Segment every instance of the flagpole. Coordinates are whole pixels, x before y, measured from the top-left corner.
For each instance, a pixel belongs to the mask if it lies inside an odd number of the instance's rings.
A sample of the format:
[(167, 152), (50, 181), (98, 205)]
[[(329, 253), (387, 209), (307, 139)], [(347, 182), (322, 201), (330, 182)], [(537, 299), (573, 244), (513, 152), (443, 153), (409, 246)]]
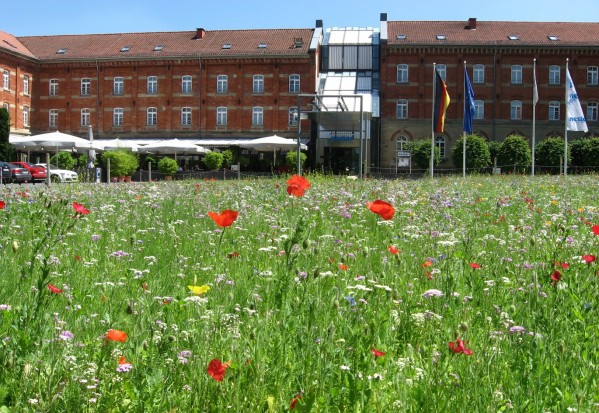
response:
[(532, 99), (532, 170), (530, 174), (531, 176), (535, 176), (535, 152), (536, 130), (537, 104), (538, 97), (537, 86), (537, 59), (533, 59), (532, 64), (532, 77), (533, 81)]
[(433, 168), (434, 162), (434, 155), (435, 133), (435, 127), (434, 123), (435, 111), (435, 104), (436, 82), (436, 63), (433, 63), (433, 88), (432, 103), (431, 126), (431, 152), (429, 168), (430, 170), (430, 177), (433, 178), (434, 176)]
[(564, 116), (564, 121), (565, 119), (564, 126), (564, 176), (568, 176), (568, 61), (571, 59), (566, 58), (566, 78), (564, 82), (565, 87), (564, 94), (564, 104), (566, 111), (566, 116)]
[[(466, 132), (464, 129), (463, 134), (463, 176), (465, 179), (466, 175)], [(466, 100), (467, 93), (469, 93), (470, 92), (466, 90), (466, 79), (465, 74), (464, 77), (464, 90), (463, 97), (464, 95), (463, 104), (463, 113), (465, 116), (466, 112), (466, 104), (467, 98)], [(464, 59), (464, 74), (466, 73), (466, 62)]]

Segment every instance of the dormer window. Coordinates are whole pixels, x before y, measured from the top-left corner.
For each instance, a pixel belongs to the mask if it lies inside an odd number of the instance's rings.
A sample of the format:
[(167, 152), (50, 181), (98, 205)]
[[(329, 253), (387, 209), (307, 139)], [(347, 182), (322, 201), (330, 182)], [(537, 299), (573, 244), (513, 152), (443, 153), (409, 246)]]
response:
[(303, 39), (301, 38), (294, 38), (294, 48), (301, 48), (303, 45)]
[(66, 53), (68, 49), (66, 48), (62, 48), (60, 49), (55, 53), (60, 54), (64, 54)]
[(224, 44), (223, 43), (222, 49), (230, 49), (232, 48), (232, 44), (228, 43)]
[(263, 49), (267, 48), (267, 43), (260, 43), (258, 46), (259, 49)]
[(399, 40), (404, 40), (406, 39), (406, 35), (404, 34), (398, 34), (397, 36), (396, 34), (396, 39)]
[(121, 48), (120, 51), (121, 52), (128, 52), (130, 50), (130, 46), (125, 46)]
[(508, 35), (508, 39), (513, 41), (520, 40), (519, 37), (520, 36), (514, 35)]
[(548, 39), (551, 41), (558, 41), (559, 39), (559, 37), (555, 35), (548, 35)]
[(158, 45), (154, 47), (153, 50), (154, 51), (160, 51), (165, 47), (162, 45)]
[(446, 40), (446, 35), (442, 34), (439, 34), (436, 36), (437, 40)]

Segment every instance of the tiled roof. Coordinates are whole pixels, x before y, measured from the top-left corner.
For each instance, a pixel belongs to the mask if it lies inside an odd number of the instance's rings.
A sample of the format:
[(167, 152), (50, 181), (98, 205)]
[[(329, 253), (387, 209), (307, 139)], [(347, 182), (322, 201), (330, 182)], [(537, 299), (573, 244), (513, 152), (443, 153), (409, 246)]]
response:
[[(494, 21), (476, 21), (476, 30), (465, 29), (469, 21), (388, 21), (388, 45), (395, 45), (497, 45), (564, 46), (587, 45), (599, 47), (599, 23), (559, 22), (516, 22)], [(436, 35), (444, 35), (446, 40), (438, 40)], [(549, 36), (556, 36), (558, 40), (550, 40)], [(510, 36), (518, 38), (511, 40)]]
[(0, 31), (0, 49), (5, 49), (12, 53), (17, 53), (29, 57), (34, 57), (30, 51), (16, 38), (12, 35), (6, 32)]
[[(307, 55), (313, 29), (263, 29), (261, 30), (227, 30), (205, 31), (201, 39), (196, 39), (196, 31), (105, 34), (76, 35), (38, 36), (19, 37), (18, 40), (37, 58), (43, 61), (56, 61), (74, 59), (118, 59), (198, 56), (259, 55)], [(230, 48), (222, 48), (226, 44), (230, 44)], [(158, 46), (164, 46), (159, 50), (153, 50)], [(124, 48), (129, 48), (128, 51), (120, 51)], [(57, 52), (64, 49), (64, 53)], [(260, 43), (266, 46), (259, 47)]]

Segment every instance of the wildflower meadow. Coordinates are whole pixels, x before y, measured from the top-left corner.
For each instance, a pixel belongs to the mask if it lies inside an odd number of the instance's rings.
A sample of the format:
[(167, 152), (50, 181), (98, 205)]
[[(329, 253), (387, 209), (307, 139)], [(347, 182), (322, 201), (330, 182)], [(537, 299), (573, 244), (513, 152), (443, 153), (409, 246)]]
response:
[(597, 176), (492, 176), (406, 180), (354, 180), (308, 174), (250, 180), (14, 186), (0, 186), (0, 413), (25, 412), (498, 412), (587, 412), (599, 410), (599, 266), (599, 205)]

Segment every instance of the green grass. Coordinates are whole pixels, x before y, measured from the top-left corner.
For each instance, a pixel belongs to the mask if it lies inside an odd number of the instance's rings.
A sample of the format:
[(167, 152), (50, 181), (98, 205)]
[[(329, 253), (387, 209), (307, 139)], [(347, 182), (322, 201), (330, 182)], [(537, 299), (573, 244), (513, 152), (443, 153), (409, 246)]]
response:
[[(597, 176), (537, 177), (500, 176), (409, 181), (381, 181), (309, 176), (312, 186), (301, 199), (287, 195), (285, 178), (244, 181), (206, 181), (99, 185), (87, 184), (0, 188), (0, 198), (7, 205), (0, 212), (0, 412), (288, 412), (293, 398), (301, 395), (293, 411), (332, 412), (494, 412), (505, 411), (532, 412), (595, 411), (599, 408), (598, 263), (583, 261), (583, 255), (598, 255), (599, 238), (591, 230), (598, 222)], [(237, 210), (240, 217), (223, 231), (207, 215), (207, 211)], [(366, 208), (366, 203), (379, 199), (391, 203), (397, 212), (388, 222)], [(214, 380), (206, 371), (212, 358), (229, 363), (223, 382)], [(462, 339), (473, 355), (452, 353), (447, 343)], [(108, 341), (104, 336), (110, 328), (127, 332), (125, 343)], [(211, 289), (195, 299), (188, 286), (208, 285)], [(76, 216), (72, 202), (82, 203), (91, 213)], [(117, 371), (121, 355), (134, 367), (128, 371)], [(431, 289), (442, 291), (442, 297), (426, 297)], [(48, 283), (62, 290), (58, 295), (48, 290)], [(562, 274), (559, 282), (550, 278), (557, 269)], [(388, 246), (401, 250), (393, 256)]]

